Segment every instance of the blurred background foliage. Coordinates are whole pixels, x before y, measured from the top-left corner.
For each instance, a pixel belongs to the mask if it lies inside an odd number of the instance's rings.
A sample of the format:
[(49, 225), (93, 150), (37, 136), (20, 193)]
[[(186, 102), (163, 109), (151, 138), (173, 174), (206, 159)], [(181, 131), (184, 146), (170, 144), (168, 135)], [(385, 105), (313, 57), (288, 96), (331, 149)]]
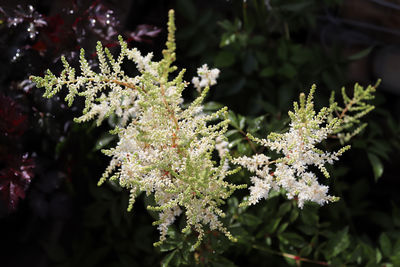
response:
[[(279, 0), (216, 1), (176, 0), (162, 1), (128, 0), (120, 1), (106, 0), (34, 1), (20, 0), (0, 3), (0, 59), (0, 183), (1, 266), (219, 266), (400, 266), (400, 202), (398, 169), (400, 142), (400, 83), (399, 78), (400, 40), (399, 1)], [(55, 71), (61, 67), (59, 59), (62, 54), (76, 64), (78, 51), (82, 46), (91, 56), (91, 64), (95, 65), (94, 49), (97, 39), (116, 51), (116, 35), (121, 34), (129, 43), (145, 52), (154, 51), (156, 57), (160, 57), (166, 35), (167, 10), (172, 8), (177, 11), (177, 65), (188, 69), (187, 79), (195, 75), (197, 67), (205, 63), (221, 69), (219, 81), (206, 100), (206, 111), (211, 111), (225, 105), (230, 108), (229, 148), (234, 156), (266, 152), (246, 138), (245, 132), (262, 138), (272, 131), (286, 130), (288, 119), (287, 112), (300, 92), (307, 92), (313, 83), (317, 84), (316, 106), (327, 105), (331, 90), (339, 93), (343, 84), (350, 95), (355, 81), (365, 85), (383, 79), (373, 103), (377, 108), (365, 119), (369, 126), (351, 141), (352, 149), (331, 169), (331, 177), (327, 182), (332, 194), (342, 197), (339, 202), (321, 207), (309, 204), (299, 211), (295, 200), (287, 200), (282, 192), (275, 192), (269, 199), (249, 208), (237, 207), (247, 192), (238, 192), (227, 201), (225, 224), (239, 240), (233, 244), (217, 232), (210, 231), (201, 247), (192, 253), (189, 248), (195, 240), (195, 233), (181, 234), (183, 221), (179, 221), (169, 228), (169, 240), (158, 249), (151, 245), (159, 237), (156, 228), (150, 225), (155, 215), (144, 209), (153, 199), (142, 196), (131, 213), (126, 212), (128, 195), (117, 184), (109, 183), (101, 187), (95, 186), (108, 160), (99, 150), (114, 145), (116, 140), (105, 132), (115, 123), (112, 118), (98, 129), (91, 123), (77, 125), (71, 121), (83, 106), (78, 103), (68, 110), (60, 99), (43, 99), (41, 91), (33, 87), (27, 79), (30, 75), (41, 75), (48, 67)], [(233, 183), (249, 183), (249, 173), (242, 171), (230, 178)], [(189, 88), (184, 94), (189, 102), (198, 93)], [(340, 145), (331, 139), (325, 146), (333, 150)]]

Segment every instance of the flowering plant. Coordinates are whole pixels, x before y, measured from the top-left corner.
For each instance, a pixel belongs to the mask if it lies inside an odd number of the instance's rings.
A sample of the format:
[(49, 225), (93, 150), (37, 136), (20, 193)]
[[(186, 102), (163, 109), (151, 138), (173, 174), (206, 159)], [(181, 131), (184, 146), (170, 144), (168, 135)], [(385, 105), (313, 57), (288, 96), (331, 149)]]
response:
[[(316, 148), (320, 142), (346, 128), (343, 123), (346, 119), (345, 113), (350, 107), (339, 109), (333, 98), (330, 106), (317, 113), (314, 111), (313, 96), (316, 87), (313, 86), (307, 100), (304, 94), (300, 94), (300, 102), (294, 104), (294, 112), (289, 112), (291, 122), (289, 131), (285, 133), (271, 133), (266, 140), (247, 135), (250, 139), (283, 155), (274, 160), (260, 153), (252, 157), (243, 156), (234, 159), (230, 156), (225, 135), (229, 123), (226, 106), (212, 114), (204, 113), (202, 103), (208, 92), (210, 86), (215, 85), (220, 70), (208, 68), (207, 64), (198, 69), (198, 77), (192, 78), (192, 83), (200, 94), (188, 107), (183, 108), (182, 91), (190, 84), (182, 79), (186, 70), (181, 70), (174, 78), (170, 79), (170, 74), (178, 69), (173, 64), (175, 57), (175, 34), (174, 13), (170, 10), (168, 25), (168, 39), (161, 61), (153, 61), (151, 53), (143, 57), (136, 48), (130, 49), (120, 36), (121, 53), (116, 59), (110, 51), (98, 42), (97, 49), (100, 73), (94, 72), (85, 58), (83, 49), (80, 57), (81, 75), (77, 76), (75, 69), (70, 66), (66, 59), (62, 58), (64, 69), (58, 77), (50, 71), (43, 77), (31, 77), (38, 87), (46, 87), (45, 97), (53, 97), (64, 85), (70, 90), (65, 99), (71, 106), (76, 96), (85, 96), (85, 107), (82, 115), (75, 120), (81, 122), (96, 119), (98, 126), (106, 118), (114, 114), (119, 118), (119, 123), (111, 132), (119, 137), (119, 141), (115, 148), (102, 150), (111, 160), (99, 182), (99, 186), (107, 180), (116, 181), (131, 192), (128, 210), (132, 209), (136, 196), (141, 192), (154, 196), (156, 206), (148, 206), (149, 210), (158, 212), (159, 220), (155, 222), (160, 232), (160, 241), (154, 244), (159, 246), (166, 238), (168, 228), (182, 212), (186, 218), (185, 234), (193, 230), (199, 234), (193, 249), (200, 244), (205, 234), (205, 229), (217, 230), (223, 233), (232, 241), (236, 240), (220, 220), (225, 214), (221, 207), (236, 189), (246, 188), (246, 185), (236, 185), (226, 181), (226, 177), (239, 171), (240, 168), (231, 169), (229, 162), (239, 164), (257, 174), (251, 178), (250, 197), (242, 204), (255, 204), (262, 198), (267, 198), (270, 190), (284, 188), (289, 198), (298, 197), (298, 207), (303, 207), (305, 201), (313, 201), (322, 204), (339, 199), (328, 194), (328, 187), (319, 184), (315, 175), (308, 167), (314, 165), (328, 178), (329, 176), (325, 163), (332, 164), (349, 146), (344, 147), (333, 153)], [(136, 65), (139, 74), (133, 78), (125, 74), (121, 65), (127, 59), (133, 61)], [(372, 97), (373, 87), (368, 87), (367, 92), (350, 103), (362, 102)], [(219, 163), (215, 161), (214, 149), (218, 151)], [(335, 116), (338, 110), (342, 110), (343, 116)], [(369, 108), (363, 115), (372, 110)]]

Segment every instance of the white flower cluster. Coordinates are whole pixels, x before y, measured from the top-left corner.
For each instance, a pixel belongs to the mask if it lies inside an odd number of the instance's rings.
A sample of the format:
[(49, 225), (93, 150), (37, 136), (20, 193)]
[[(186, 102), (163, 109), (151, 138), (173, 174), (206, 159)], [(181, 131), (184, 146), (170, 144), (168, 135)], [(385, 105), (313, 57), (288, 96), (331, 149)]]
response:
[[(225, 215), (219, 207), (236, 189), (246, 187), (230, 184), (224, 178), (238, 170), (228, 170), (228, 159), (230, 159), (224, 134), (228, 128), (227, 109), (224, 108), (211, 115), (204, 114), (202, 104), (210, 85), (215, 85), (219, 70), (215, 69), (211, 70), (205, 65), (199, 69), (201, 93), (186, 109), (182, 108), (182, 92), (188, 84), (183, 79), (184, 69), (172, 80), (168, 76), (177, 68), (171, 64), (175, 59), (175, 49), (173, 13), (169, 15), (167, 49), (163, 51), (163, 59), (158, 62), (152, 62), (152, 55), (142, 56), (137, 49), (128, 49), (127, 44), (120, 38), (121, 52), (118, 58), (114, 59), (109, 50), (98, 44), (97, 49), (100, 73), (92, 72), (82, 50), (80, 61), (81, 65), (81, 76), (76, 77), (74, 69), (70, 67), (67, 61), (63, 58), (64, 70), (58, 78), (49, 71), (45, 77), (32, 77), (38, 87), (46, 87), (45, 96), (50, 97), (57, 93), (64, 84), (70, 90), (66, 99), (71, 105), (76, 95), (85, 97), (85, 108), (82, 116), (76, 120), (80, 122), (95, 119), (99, 123), (112, 114), (119, 116), (122, 122), (111, 132), (118, 135), (119, 141), (116, 147), (102, 151), (111, 158), (110, 163), (99, 182), (101, 184), (108, 179), (119, 181), (121, 186), (129, 189), (131, 193), (129, 208), (130, 210), (138, 193), (143, 192), (154, 197), (156, 205), (147, 208), (159, 212), (159, 220), (155, 223), (160, 231), (160, 243), (166, 239), (167, 229), (181, 213), (185, 214), (187, 224), (184, 232), (195, 230), (198, 234), (198, 241), (194, 246), (199, 244), (204, 235), (204, 228), (221, 231), (230, 239), (234, 239), (220, 221)], [(125, 58), (134, 62), (140, 74), (133, 78), (125, 75), (121, 65)], [(219, 165), (212, 160), (213, 151), (217, 148), (221, 159)]]
[(197, 73), (200, 77), (193, 77), (192, 82), (197, 91), (200, 92), (205, 88), (216, 84), (216, 80), (219, 76), (220, 70), (215, 68), (210, 70), (207, 65), (208, 64), (204, 64), (203, 66), (197, 69)]
[(328, 195), (328, 186), (319, 184), (316, 175), (309, 167), (315, 166), (328, 178), (329, 174), (325, 167), (325, 164), (332, 164), (345, 150), (349, 149), (349, 145), (336, 152), (331, 153), (320, 150), (315, 146), (324, 140), (340, 126), (341, 120), (335, 119), (327, 123), (327, 119), (333, 107), (327, 108), (323, 108), (317, 115), (314, 110), (312, 99), (315, 90), (315, 86), (313, 86), (306, 102), (304, 93), (300, 97), (300, 108), (296, 102), (294, 104), (294, 112), (288, 112), (291, 119), (290, 129), (285, 133), (280, 134), (276, 133), (270, 134), (267, 139), (259, 139), (249, 135), (250, 138), (260, 144), (283, 155), (282, 157), (271, 161), (269, 157), (259, 154), (252, 157), (240, 157), (233, 160), (234, 163), (240, 164), (256, 174), (251, 180), (253, 185), (250, 188), (250, 196), (248, 200), (248, 204), (254, 204), (263, 198), (267, 198), (270, 190), (282, 188), (286, 190), (288, 199), (297, 197), (298, 205), (301, 209), (306, 201), (311, 201), (322, 205), (327, 202), (336, 200), (338, 198)]

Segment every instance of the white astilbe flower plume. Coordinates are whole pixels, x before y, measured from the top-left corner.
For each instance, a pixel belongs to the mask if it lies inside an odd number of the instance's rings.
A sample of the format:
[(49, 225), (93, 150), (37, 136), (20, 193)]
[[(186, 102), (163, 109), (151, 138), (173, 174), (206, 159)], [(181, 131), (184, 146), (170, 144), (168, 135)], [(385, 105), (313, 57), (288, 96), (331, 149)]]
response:
[[(183, 78), (185, 70), (180, 71), (171, 81), (169, 75), (177, 69), (172, 63), (175, 59), (175, 28), (172, 10), (169, 15), (167, 48), (163, 52), (163, 59), (158, 62), (152, 61), (152, 53), (144, 56), (135, 48), (129, 49), (124, 41), (120, 37), (121, 52), (118, 58), (114, 59), (109, 50), (99, 43), (97, 47), (100, 73), (92, 71), (84, 56), (83, 49), (81, 53), (81, 76), (75, 76), (75, 71), (63, 57), (64, 70), (58, 78), (49, 71), (45, 77), (31, 77), (38, 87), (46, 87), (45, 97), (56, 95), (63, 85), (70, 89), (66, 99), (71, 105), (76, 95), (85, 97), (85, 108), (81, 117), (76, 120), (80, 122), (96, 119), (98, 124), (113, 113), (120, 118), (120, 124), (111, 132), (118, 135), (119, 140), (116, 147), (102, 151), (111, 158), (110, 163), (99, 182), (101, 184), (108, 179), (115, 180), (123, 187), (128, 188), (131, 194), (128, 210), (132, 208), (136, 196), (141, 192), (154, 196), (156, 205), (147, 208), (159, 212), (159, 220), (155, 222), (160, 232), (160, 241), (155, 244), (160, 245), (166, 238), (168, 228), (181, 213), (186, 216), (186, 225), (183, 232), (197, 231), (198, 239), (193, 248), (199, 245), (207, 229), (222, 231), (230, 240), (235, 240), (219, 219), (226, 214), (219, 208), (237, 188), (247, 187), (230, 184), (224, 178), (238, 170), (228, 170), (229, 153), (226, 148), (226, 139), (224, 135), (228, 126), (227, 109), (223, 108), (211, 115), (202, 113), (202, 103), (211, 85), (215, 84), (219, 71), (215, 69), (211, 70), (205, 65), (199, 69), (201, 93), (185, 110), (182, 106), (182, 92), (188, 84)], [(135, 63), (140, 74), (133, 78), (125, 75), (121, 65), (125, 58)], [(219, 152), (221, 159), (219, 164), (212, 161), (212, 155), (215, 148)]]
[(317, 114), (314, 110), (312, 98), (315, 90), (315, 86), (313, 86), (307, 99), (306, 101), (304, 93), (300, 95), (300, 106), (296, 101), (294, 104), (294, 112), (288, 112), (291, 119), (290, 127), (288, 131), (282, 134), (276, 133), (271, 133), (267, 139), (261, 139), (248, 135), (250, 139), (262, 145), (283, 155), (282, 157), (272, 161), (266, 156), (262, 154), (257, 154), (250, 158), (245, 156), (234, 159), (233, 162), (241, 165), (245, 167), (250, 171), (256, 174), (251, 180), (250, 196), (246, 204), (254, 204), (263, 198), (267, 198), (270, 190), (282, 188), (286, 190), (288, 199), (296, 197), (298, 201), (298, 205), (301, 209), (306, 201), (311, 201), (322, 205), (328, 202), (337, 200), (338, 198), (328, 195), (328, 187), (318, 183), (316, 174), (308, 167), (313, 166), (317, 167), (324, 176), (328, 178), (329, 174), (325, 167), (326, 164), (333, 164), (343, 152), (350, 148), (349, 146), (344, 147), (336, 152), (326, 152), (319, 149), (315, 146), (335, 132), (340, 125), (341, 121), (337, 119), (333, 119), (327, 124), (327, 119), (334, 107), (324, 108)]

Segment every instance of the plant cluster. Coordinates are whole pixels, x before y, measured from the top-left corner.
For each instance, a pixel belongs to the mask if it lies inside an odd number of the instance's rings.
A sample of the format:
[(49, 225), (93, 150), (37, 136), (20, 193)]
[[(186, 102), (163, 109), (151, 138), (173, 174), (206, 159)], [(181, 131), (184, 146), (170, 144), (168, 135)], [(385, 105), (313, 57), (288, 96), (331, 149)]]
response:
[[(349, 57), (342, 53), (343, 42), (334, 44), (332, 33), (341, 33), (341, 26), (331, 19), (340, 7), (338, 0), (299, 0), (195, 1), (191, 0), (114, 2), (108, 0), (29, 3), (23, 0), (19, 4), (7, 3), (0, 8), (1, 57), (6, 64), (0, 65), (0, 107), (0, 189), (3, 205), (0, 209), (0, 227), (6, 230), (2, 238), (3, 266), (63, 266), (256, 266), (263, 262), (269, 266), (396, 266), (400, 264), (400, 219), (396, 163), (400, 129), (393, 115), (397, 98), (385, 92), (385, 83), (375, 92), (376, 86), (350, 88), (345, 67), (372, 52), (373, 46)], [(178, 31), (176, 37), (178, 59), (171, 56), (170, 71), (160, 69), (166, 61), (161, 51), (167, 31), (163, 30), (167, 12), (172, 6), (176, 11)], [(50, 88), (47, 100), (29, 79), (30, 75), (44, 76), (46, 67), (52, 69), (45, 81)], [(328, 98), (332, 89), (343, 99)], [(61, 103), (66, 95), (70, 106)], [(310, 87), (310, 94), (299, 94)], [(166, 73), (167, 79), (160, 78), (159, 73)], [(291, 105), (301, 95), (296, 107)], [(353, 148), (339, 156), (349, 146)]]
[[(84, 56), (84, 49), (80, 56), (81, 75), (77, 76), (74, 69), (62, 58), (64, 69), (59, 77), (48, 71), (44, 77), (31, 77), (38, 87), (46, 87), (45, 97), (51, 97), (58, 93), (64, 85), (70, 90), (65, 99), (71, 106), (76, 95), (85, 97), (85, 106), (82, 116), (77, 118), (77, 123), (97, 119), (97, 125), (114, 113), (120, 118), (120, 122), (111, 132), (117, 135), (119, 140), (117, 146), (102, 152), (112, 158), (98, 185), (109, 179), (112, 181), (117, 180), (121, 186), (127, 188), (130, 192), (129, 211), (132, 206), (138, 193), (154, 194), (156, 205), (147, 208), (159, 212), (159, 220), (155, 222), (161, 234), (159, 245), (166, 239), (168, 228), (183, 211), (186, 218), (186, 225), (182, 231), (184, 233), (194, 230), (198, 235), (198, 240), (192, 248), (198, 247), (204, 235), (204, 228), (222, 231), (231, 241), (235, 239), (220, 220), (225, 214), (220, 208), (236, 189), (245, 187), (245, 185), (235, 185), (226, 181), (226, 177), (237, 172), (239, 169), (229, 170), (228, 160), (241, 165), (258, 174), (251, 178), (250, 197), (244, 204), (255, 204), (262, 198), (267, 198), (270, 190), (279, 191), (279, 186), (285, 190), (289, 199), (296, 197), (300, 208), (309, 200), (321, 205), (338, 199), (327, 194), (328, 186), (318, 184), (316, 175), (308, 167), (314, 165), (329, 179), (329, 174), (325, 167), (326, 162), (331, 164), (351, 146), (346, 146), (333, 153), (323, 151), (316, 146), (340, 128), (345, 128), (342, 123), (343, 117), (326, 120), (337, 110), (342, 110), (332, 101), (330, 108), (323, 108), (318, 114), (314, 111), (313, 96), (316, 87), (313, 86), (307, 98), (301, 93), (299, 104), (294, 102), (294, 112), (288, 112), (291, 119), (290, 128), (286, 133), (271, 133), (267, 139), (259, 139), (249, 135), (250, 139), (270, 149), (284, 155), (272, 161), (266, 155), (258, 154), (250, 158), (246, 156), (232, 159), (224, 145), (229, 122), (227, 109), (223, 108), (212, 114), (204, 114), (202, 103), (211, 85), (215, 84), (219, 71), (215, 69), (209, 70), (206, 64), (197, 70), (199, 77), (193, 78), (192, 82), (200, 94), (187, 108), (182, 107), (182, 92), (188, 84), (183, 78), (185, 70), (180, 71), (174, 79), (169, 78), (170, 73), (178, 70), (172, 64), (175, 59), (175, 34), (174, 13), (170, 10), (168, 25), (168, 38), (162, 61), (152, 61), (152, 53), (143, 57), (136, 48), (130, 49), (120, 36), (121, 53), (116, 60), (109, 50), (98, 43), (97, 48), (100, 73), (95, 73), (90, 67)], [(132, 77), (125, 75), (122, 66), (125, 58), (134, 62), (140, 75)], [(372, 98), (370, 86), (365, 92), (361, 89), (356, 94), (354, 104)], [(218, 148), (220, 163), (213, 161), (213, 151)], [(363, 114), (371, 110), (369, 107)]]

